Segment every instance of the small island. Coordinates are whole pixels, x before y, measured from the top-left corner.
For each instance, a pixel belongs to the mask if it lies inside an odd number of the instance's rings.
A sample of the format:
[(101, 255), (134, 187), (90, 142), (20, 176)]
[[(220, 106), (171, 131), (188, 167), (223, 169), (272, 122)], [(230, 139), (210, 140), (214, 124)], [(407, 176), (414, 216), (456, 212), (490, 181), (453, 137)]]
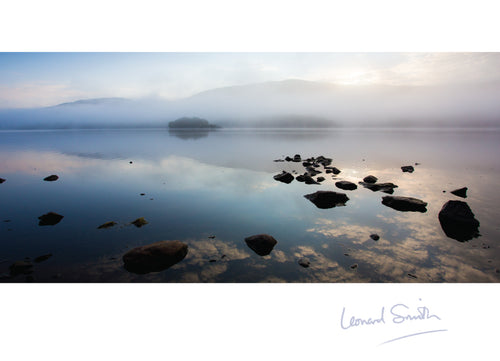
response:
[(194, 117), (183, 117), (173, 121), (169, 122), (168, 127), (171, 129), (216, 129), (221, 127), (210, 123), (205, 119)]

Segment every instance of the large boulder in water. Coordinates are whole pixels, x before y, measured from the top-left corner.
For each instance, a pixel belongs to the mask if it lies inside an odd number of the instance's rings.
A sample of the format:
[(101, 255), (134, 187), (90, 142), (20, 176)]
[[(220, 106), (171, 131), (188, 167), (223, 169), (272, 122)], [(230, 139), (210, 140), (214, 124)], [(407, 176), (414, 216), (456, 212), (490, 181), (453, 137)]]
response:
[(317, 191), (317, 192), (303, 196), (309, 200), (319, 208), (324, 209), (332, 208), (338, 206), (345, 206), (345, 204), (349, 199), (345, 193), (339, 193), (331, 191)]
[(410, 197), (394, 196), (384, 196), (382, 199), (382, 204), (399, 211), (415, 211), (424, 213), (427, 211), (426, 207), (427, 203), (419, 199), (414, 198)]
[(256, 253), (260, 256), (265, 256), (270, 254), (277, 242), (272, 236), (265, 234), (258, 234), (245, 238), (245, 241), (249, 248), (250, 248)]
[(451, 200), (444, 204), (438, 216), (442, 229), (448, 237), (462, 242), (467, 241), (478, 236), (479, 234), (478, 230), (480, 223), (475, 217), (467, 203), (460, 201)]
[(123, 256), (124, 266), (127, 271), (139, 274), (144, 274), (152, 272), (159, 272), (170, 267), (184, 259), (188, 252), (188, 245), (177, 240), (172, 241), (160, 241), (148, 245), (137, 247), (129, 251)]
[(2, 178), (0, 178), (0, 184), (4, 183), (6, 180)]
[(285, 171), (283, 171), (283, 172), (279, 174), (274, 176), (273, 178), (278, 181), (288, 184), (292, 182), (294, 180), (294, 176), (292, 174)]

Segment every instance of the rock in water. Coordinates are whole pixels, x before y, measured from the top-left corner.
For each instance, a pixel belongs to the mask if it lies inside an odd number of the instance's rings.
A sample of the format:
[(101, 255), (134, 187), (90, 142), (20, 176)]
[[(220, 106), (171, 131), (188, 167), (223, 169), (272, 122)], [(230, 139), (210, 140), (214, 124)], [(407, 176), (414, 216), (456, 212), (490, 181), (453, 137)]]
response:
[(345, 190), (353, 190), (357, 189), (357, 185), (356, 184), (349, 181), (339, 181), (334, 184), (339, 188)]
[(249, 248), (250, 248), (256, 253), (260, 256), (265, 256), (270, 254), (277, 242), (272, 236), (265, 234), (258, 234), (260, 235), (255, 235), (245, 238), (245, 241)]
[(411, 166), (402, 166), (401, 168), (403, 172), (407, 172), (412, 173), (414, 171), (414, 167), (410, 165)]
[(384, 196), (382, 199), (382, 204), (399, 211), (416, 211), (424, 213), (427, 211), (426, 207), (427, 203), (421, 200), (414, 198), (410, 197), (392, 196)]
[(59, 179), (60, 178), (56, 175), (51, 175), (43, 179), (45, 181), (55, 181)]
[(12, 276), (16, 276), (20, 274), (28, 274), (32, 272), (32, 267), (33, 267), (32, 263), (25, 261), (15, 261), (9, 268), (11, 277)]
[(149, 223), (143, 218), (145, 217), (141, 217), (137, 219), (130, 223), (132, 224), (139, 228)]
[(466, 199), (467, 195), (466, 193), (468, 189), (467, 187), (462, 187), (464, 188), (457, 189), (450, 192), (455, 195)]
[(294, 180), (294, 176), (292, 174), (285, 171), (283, 171), (283, 172), (279, 174), (274, 176), (273, 178), (278, 181), (288, 184), (292, 182)]
[(299, 265), (305, 268), (308, 268), (310, 266), (310, 262), (308, 258), (302, 258), (298, 260)]
[(368, 176), (366, 176), (363, 180), (363, 182), (368, 183), (376, 183), (378, 179), (377, 177), (370, 175)]
[(39, 263), (44, 261), (50, 258), (51, 256), (52, 258), (52, 254), (50, 253), (51, 254), (47, 254), (36, 257), (34, 260), (35, 263)]
[(0, 178), (0, 184), (4, 183), (6, 180), (2, 178)]
[(301, 161), (301, 156), (298, 154), (296, 154), (293, 159), (294, 162), (301, 162), (302, 160)]
[(373, 192), (380, 191), (388, 194), (392, 194), (394, 192), (394, 188), (397, 188), (398, 186), (392, 183), (373, 183), (359, 182), (359, 184), (368, 189), (372, 190)]
[(117, 224), (117, 223), (113, 221), (108, 221), (110, 222), (107, 222), (97, 227), (97, 229), (106, 229), (112, 227)]
[(451, 200), (444, 204), (438, 216), (442, 229), (448, 237), (461, 242), (467, 241), (480, 235), (478, 230), (480, 223), (475, 217), (468, 204), (462, 201), (457, 201)]
[(303, 196), (309, 200), (319, 208), (324, 209), (332, 208), (338, 206), (345, 206), (345, 204), (349, 199), (345, 193), (339, 193), (331, 191), (317, 191), (317, 192)]
[(380, 238), (381, 237), (377, 234), (371, 234), (370, 237), (372, 239), (375, 241), (378, 241)]
[(124, 266), (127, 271), (139, 274), (144, 274), (152, 272), (160, 272), (170, 267), (184, 259), (188, 252), (188, 245), (174, 239), (174, 241), (162, 241), (144, 246), (137, 247), (129, 251), (123, 256)]
[(43, 215), (37, 218), (41, 221), (39, 221), (39, 226), (54, 225), (60, 222), (64, 217), (64, 216), (58, 214), (53, 212), (49, 212), (49, 213)]

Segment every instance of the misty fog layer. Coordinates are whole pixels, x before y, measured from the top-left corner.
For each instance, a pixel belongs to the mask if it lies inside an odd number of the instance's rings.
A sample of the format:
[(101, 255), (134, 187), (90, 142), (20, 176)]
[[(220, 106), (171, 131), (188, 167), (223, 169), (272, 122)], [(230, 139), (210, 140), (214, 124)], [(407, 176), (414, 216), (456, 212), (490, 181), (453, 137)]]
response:
[(183, 117), (200, 117), (208, 120), (212, 123), (226, 127), (328, 127), (335, 126), (348, 127), (355, 126), (500, 126), (500, 86), (492, 84), (449, 86), (384, 86), (378, 85), (350, 86), (298, 80), (279, 81), (209, 90), (181, 100), (170, 101), (159, 98), (130, 99), (112, 98), (85, 100), (44, 108), (0, 110), (0, 129), (63, 128), (165, 127), (171, 121)]

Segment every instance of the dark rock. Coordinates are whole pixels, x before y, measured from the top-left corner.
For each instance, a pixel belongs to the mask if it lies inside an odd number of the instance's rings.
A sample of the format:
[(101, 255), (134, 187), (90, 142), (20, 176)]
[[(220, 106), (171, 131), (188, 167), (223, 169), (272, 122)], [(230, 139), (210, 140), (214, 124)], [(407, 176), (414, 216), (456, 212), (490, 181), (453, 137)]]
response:
[(293, 159), (294, 162), (301, 162), (302, 160), (301, 161), (301, 156), (298, 154), (296, 154)]
[(325, 173), (326, 172), (328, 174), (330, 174), (334, 172), (330, 169), (326, 169)]
[(466, 199), (467, 195), (466, 193), (468, 189), (467, 187), (462, 187), (464, 188), (457, 189), (450, 192), (455, 195)]
[(53, 212), (49, 212), (49, 213), (43, 215), (37, 218), (41, 221), (39, 221), (39, 226), (54, 225), (60, 222), (64, 217), (64, 216), (58, 214)]
[(318, 182), (322, 182), (326, 179), (323, 177), (319, 177), (315, 180)]
[(358, 268), (358, 264), (356, 263), (352, 265), (351, 264), (350, 268), (353, 269), (353, 270)]
[(301, 164), (305, 167), (309, 167), (314, 166), (312, 165), (314, 164), (309, 161), (305, 161)]
[(299, 265), (305, 268), (308, 268), (310, 266), (310, 262), (308, 258), (302, 258), (298, 260)]
[(345, 193), (339, 193), (331, 191), (317, 191), (317, 192), (303, 196), (309, 200), (319, 208), (324, 209), (332, 208), (338, 206), (345, 206), (345, 204), (349, 199)]
[(133, 164), (133, 162), (131, 161), (129, 161), (129, 164)]
[(60, 178), (56, 175), (51, 175), (43, 179), (45, 181), (55, 181), (59, 179)]
[(370, 237), (372, 239), (375, 241), (378, 241), (380, 238), (381, 237), (377, 234), (371, 234)]
[(288, 156), (284, 159), (288, 162), (293, 161), (293, 158), (291, 158)]
[(174, 241), (162, 241), (144, 246), (137, 247), (129, 251), (123, 256), (124, 266), (127, 271), (139, 274), (144, 274), (152, 272), (160, 272), (170, 267), (184, 259), (188, 252), (188, 245), (175, 239)]
[(415, 279), (418, 277), (415, 275), (410, 273), (406, 274), (411, 278)]
[(418, 162), (417, 162), (416, 161), (415, 166), (418, 166), (422, 164)]
[(2, 178), (0, 178), (0, 184), (4, 183), (6, 180)]
[(320, 184), (314, 180), (309, 174), (305, 174), (303, 177), (305, 183), (309, 185), (312, 184)]
[(48, 254), (42, 255), (35, 258), (34, 261), (35, 263), (39, 263), (45, 261), (51, 257), (52, 257), (52, 254), (50, 253)]
[(338, 181), (334, 184), (339, 188), (345, 190), (353, 190), (357, 189), (357, 185), (356, 184), (349, 181)]
[(284, 162), (284, 160), (282, 159), (278, 159), (274, 160), (274, 162)]
[(307, 167), (306, 169), (308, 174), (312, 176), (314, 176), (321, 173), (323, 172), (319, 171), (312, 167)]
[(106, 229), (112, 227), (117, 224), (117, 223), (113, 221), (108, 221), (110, 222), (107, 222), (97, 227), (97, 229)]
[(140, 196), (145, 196), (145, 193), (140, 193)]
[(215, 235), (211, 235), (207, 237), (210, 239), (215, 239), (216, 236)]
[(334, 167), (332, 168), (331, 169), (333, 173), (334, 174), (336, 175), (342, 172), (338, 169), (339, 168)]
[(12, 276), (16, 276), (20, 274), (28, 274), (32, 272), (32, 268), (33, 266), (31, 262), (23, 261), (15, 261), (9, 268), (11, 277)]
[(438, 216), (442, 229), (448, 237), (461, 242), (467, 241), (480, 235), (478, 230), (480, 223), (475, 217), (468, 204), (462, 201), (457, 201), (451, 200), (444, 204)]
[(407, 172), (412, 173), (414, 171), (414, 167), (410, 165), (411, 166), (402, 166), (401, 168), (403, 172)]
[(295, 179), (299, 182), (305, 182), (305, 174), (303, 175), (298, 175)]
[(142, 217), (141, 217), (137, 219), (130, 223), (132, 224), (139, 228), (149, 223)]
[(294, 176), (291, 174), (285, 171), (283, 171), (283, 172), (279, 174), (274, 176), (273, 178), (278, 181), (288, 184), (292, 182), (294, 180)]
[(347, 253), (344, 253), (344, 256), (351, 256)]
[(272, 236), (265, 234), (258, 234), (245, 238), (245, 241), (249, 248), (250, 248), (256, 253), (260, 256), (265, 256), (270, 254), (277, 242)]
[(213, 263), (217, 261), (216, 259), (211, 259), (210, 258), (209, 263)]
[(374, 192), (379, 191), (389, 194), (391, 194), (394, 192), (394, 188), (397, 188), (398, 186), (394, 184), (389, 182), (387, 183), (372, 183), (361, 182), (357, 183), (359, 184), (368, 189), (369, 189)]
[(372, 175), (368, 175), (370, 176), (366, 176), (363, 180), (363, 182), (369, 183), (372, 184), (377, 182), (378, 178)]
[(399, 211), (416, 211), (424, 213), (427, 211), (426, 207), (427, 203), (421, 200), (414, 198), (410, 197), (392, 196), (383, 196), (382, 199), (382, 204)]

